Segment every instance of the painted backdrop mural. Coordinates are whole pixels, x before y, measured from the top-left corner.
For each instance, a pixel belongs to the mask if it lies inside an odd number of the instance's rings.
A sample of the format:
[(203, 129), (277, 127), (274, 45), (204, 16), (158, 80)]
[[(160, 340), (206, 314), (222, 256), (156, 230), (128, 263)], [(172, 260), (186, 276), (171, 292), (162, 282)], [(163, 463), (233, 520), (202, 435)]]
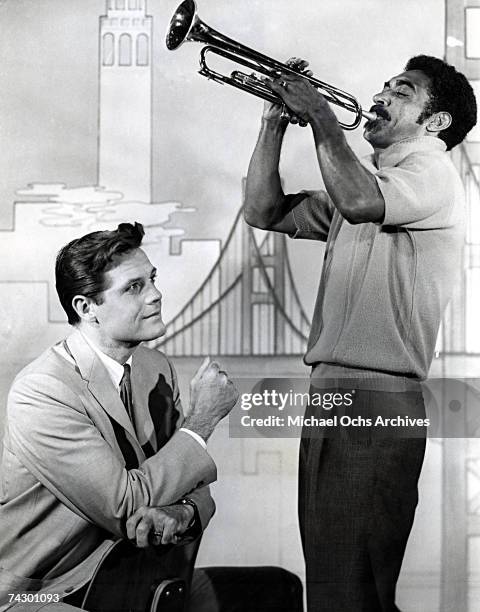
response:
[[(306, 376), (300, 357), (314, 302), (323, 250), (320, 244), (275, 242), (260, 232), (248, 235), (238, 214), (242, 201), (242, 185), (259, 126), (262, 101), (196, 75), (200, 45), (189, 42), (173, 53), (166, 50), (163, 37), (177, 0), (4, 0), (0, 2), (0, 134), (3, 154), (0, 158), (0, 336), (2, 347), (0, 374), (0, 427), (8, 388), (16, 372), (43, 349), (69, 332), (56, 298), (53, 280), (54, 255), (64, 243), (91, 230), (111, 228), (124, 221), (140, 221), (146, 226), (146, 251), (159, 270), (159, 285), (164, 295), (165, 318), (187, 330), (167, 347), (175, 353), (184, 396), (202, 353), (221, 354), (230, 372), (238, 376)], [(365, 107), (387, 78), (401, 71), (408, 57), (420, 53), (445, 55), (445, 4), (439, 0), (323, 0), (245, 0), (239, 3), (217, 0), (199, 0), (200, 19), (227, 35), (281, 61), (291, 56), (307, 57), (317, 77), (353, 93)], [(296, 519), (296, 440), (230, 440), (227, 426), (217, 432), (209, 447), (219, 466), (219, 481), (214, 490), (219, 512), (202, 545), (201, 564), (278, 564), (304, 575)], [(409, 610), (439, 610), (441, 587), (442, 507), (445, 499), (441, 486), (442, 443), (430, 443), (421, 485), (422, 497), (400, 584), (401, 600)], [(309, 130), (290, 127), (281, 163), (287, 191), (322, 187)], [(476, 540), (469, 553), (471, 611), (478, 608), (480, 565)], [(283, 278), (282, 314), (269, 291), (269, 265)], [(248, 336), (240, 302), (247, 280), (254, 293), (268, 296), (249, 303)], [(353, 148), (359, 155), (370, 152), (360, 129), (348, 135)], [(259, 247), (259, 260), (253, 265), (248, 254)], [(227, 291), (233, 302), (219, 300)], [(450, 45), (463, 45), (453, 37)]]

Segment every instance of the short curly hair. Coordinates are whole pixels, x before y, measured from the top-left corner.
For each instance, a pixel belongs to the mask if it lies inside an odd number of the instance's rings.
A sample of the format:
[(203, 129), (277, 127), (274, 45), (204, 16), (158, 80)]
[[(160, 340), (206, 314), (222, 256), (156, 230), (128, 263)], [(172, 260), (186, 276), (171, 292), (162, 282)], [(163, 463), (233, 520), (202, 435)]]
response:
[(101, 294), (105, 289), (105, 273), (116, 265), (119, 257), (139, 247), (145, 234), (142, 224), (121, 223), (114, 231), (102, 231), (92, 232), (70, 242), (59, 251), (56, 260), (55, 272), (57, 293), (62, 306), (66, 313), (70, 324), (75, 325), (79, 323), (80, 319), (72, 304), (73, 299), (77, 294), (92, 298), (97, 304), (101, 303)]
[(443, 60), (435, 57), (424, 55), (418, 55), (410, 59), (404, 70), (418, 70), (424, 73), (430, 80), (429, 92), (430, 98), (423, 112), (417, 121), (420, 123), (434, 113), (444, 111), (449, 113), (452, 118), (452, 123), (448, 128), (440, 132), (439, 136), (446, 144), (448, 150), (461, 143), (469, 131), (477, 124), (477, 105), (473, 89), (465, 76)]

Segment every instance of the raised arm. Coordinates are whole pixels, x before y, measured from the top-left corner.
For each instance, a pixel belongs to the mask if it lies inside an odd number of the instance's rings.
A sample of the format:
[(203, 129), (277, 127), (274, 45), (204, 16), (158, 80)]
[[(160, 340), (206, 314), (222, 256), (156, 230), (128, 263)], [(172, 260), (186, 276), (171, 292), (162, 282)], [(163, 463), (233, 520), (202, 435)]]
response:
[(270, 81), (271, 88), (282, 97), (287, 105), (303, 119), (310, 124), (313, 132), (318, 161), (326, 189), (334, 205), (345, 219), (351, 223), (378, 222), (383, 220), (385, 207), (384, 200), (374, 175), (365, 168), (348, 144), (335, 116), (328, 103), (318, 90), (305, 80), (294, 75), (283, 75), (281, 81)]
[(292, 234), (295, 230), (294, 220), (289, 214), (291, 210), (291, 200), (284, 195), (278, 169), (283, 138), (288, 123), (280, 117), (280, 107), (266, 103), (261, 125), (260, 133), (248, 169), (246, 188), (244, 214), (245, 220), (249, 225), (263, 229), (269, 229)]
[[(248, 169), (246, 188), (244, 214), (245, 221), (251, 226), (290, 234), (294, 234), (297, 228), (291, 212), (303, 198), (297, 198), (293, 196), (286, 196), (282, 188), (279, 172), (279, 165), (281, 149), (285, 132), (289, 122), (282, 115), (282, 106), (265, 102), (260, 132)], [(310, 75), (311, 71), (307, 70), (308, 62), (298, 58), (290, 58), (286, 64), (305, 74)]]

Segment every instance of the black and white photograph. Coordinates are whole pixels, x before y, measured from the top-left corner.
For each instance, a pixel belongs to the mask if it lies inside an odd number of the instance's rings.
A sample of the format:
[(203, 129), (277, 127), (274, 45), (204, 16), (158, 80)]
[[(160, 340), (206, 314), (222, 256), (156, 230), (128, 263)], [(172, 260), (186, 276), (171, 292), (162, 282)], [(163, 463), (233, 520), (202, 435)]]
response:
[(480, 95), (480, 0), (242, 0), (0, 0), (0, 403), (0, 612), (480, 612), (480, 128), (477, 124)]

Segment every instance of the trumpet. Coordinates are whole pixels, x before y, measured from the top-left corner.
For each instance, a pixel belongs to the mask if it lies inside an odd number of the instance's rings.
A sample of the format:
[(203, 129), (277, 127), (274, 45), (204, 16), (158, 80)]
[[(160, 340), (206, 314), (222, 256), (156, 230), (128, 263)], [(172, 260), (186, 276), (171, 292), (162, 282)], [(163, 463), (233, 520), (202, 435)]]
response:
[[(250, 48), (224, 35), (210, 27), (198, 17), (195, 0), (184, 0), (177, 8), (170, 22), (166, 37), (166, 45), (169, 50), (176, 50), (186, 41), (200, 42), (205, 44), (200, 53), (200, 67), (199, 74), (217, 82), (230, 85), (268, 101), (285, 106), (283, 100), (265, 84), (264, 79), (256, 75), (259, 73), (271, 79), (278, 79), (282, 74), (294, 74), (305, 79), (321, 92), (328, 102), (355, 114), (352, 123), (338, 122), (344, 130), (353, 130), (359, 126), (363, 117), (371, 121), (377, 117), (375, 113), (364, 111), (355, 97), (344, 91), (310, 76), (303, 74), (297, 70)], [(253, 71), (250, 75), (238, 70), (233, 70), (229, 76), (211, 69), (207, 63), (207, 54), (214, 54), (246, 67)], [(295, 116), (289, 109), (285, 109), (289, 120)]]

